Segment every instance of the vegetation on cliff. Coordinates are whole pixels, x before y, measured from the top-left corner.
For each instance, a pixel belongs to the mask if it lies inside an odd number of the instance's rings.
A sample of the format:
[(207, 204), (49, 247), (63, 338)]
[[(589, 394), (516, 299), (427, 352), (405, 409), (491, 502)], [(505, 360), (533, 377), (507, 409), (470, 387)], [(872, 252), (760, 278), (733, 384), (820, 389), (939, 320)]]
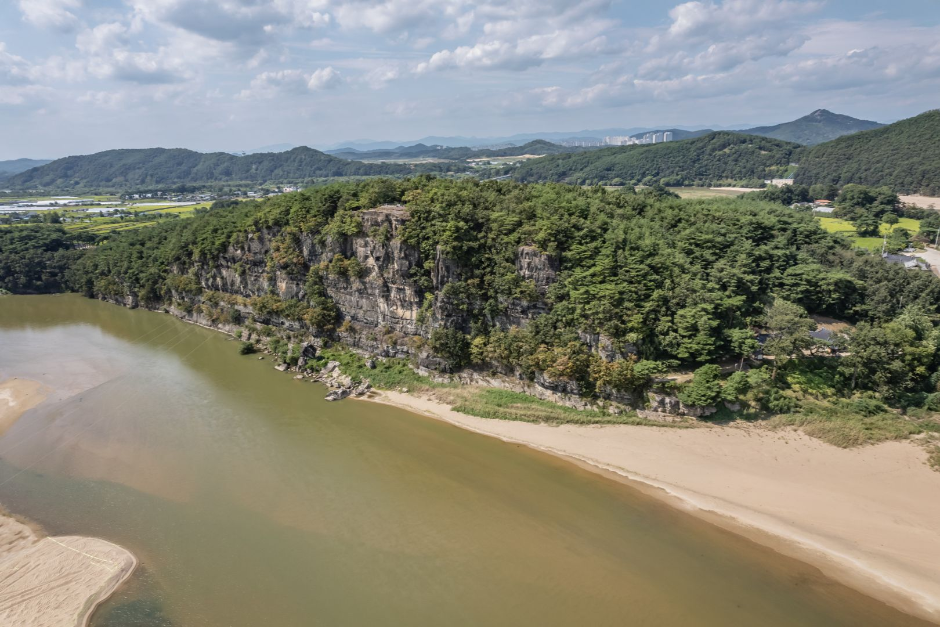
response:
[[(265, 337), (279, 344), (273, 351), (288, 361), (297, 358), (296, 329), (332, 340), (357, 332), (335, 298), (337, 289), (354, 292), (389, 270), (356, 253), (392, 242), (409, 260), (410, 274), (404, 278), (420, 307), (418, 332), (407, 337), (377, 328), (362, 331), (436, 367), (513, 374), (559, 391), (590, 397), (630, 398), (677, 365), (701, 367), (679, 397), (687, 406), (727, 403), (778, 414), (792, 414), (819, 402), (870, 395), (880, 403), (859, 429), (874, 421), (907, 421), (896, 408), (940, 409), (940, 330), (940, 280), (929, 273), (908, 271), (850, 247), (847, 241), (822, 229), (809, 213), (746, 197), (684, 200), (652, 190), (637, 194), (553, 184), (457, 181), (421, 177), (397, 181), (383, 179), (321, 186), (259, 202), (218, 203), (204, 215), (119, 234), (84, 253), (68, 272), (69, 287), (95, 296), (156, 307), (171, 306), (248, 330), (247, 342)], [(825, 314), (855, 325), (841, 347), (850, 357), (830, 357), (833, 348), (807, 335), (817, 325), (808, 314)], [(204, 277), (220, 266), (239, 276), (251, 263), (253, 288), (238, 294), (212, 291)], [(391, 203), (400, 227), (368, 227), (364, 210)], [(763, 336), (763, 354), (774, 358), (770, 366), (725, 376), (759, 349), (757, 331)], [(273, 329), (289, 325), (291, 339), (282, 345)], [(283, 294), (278, 287), (287, 277), (302, 289)], [(312, 256), (310, 247), (343, 253)], [(909, 431), (892, 427), (881, 432), (884, 437)]]
[(81, 252), (74, 250), (75, 243), (70, 235), (60, 226), (27, 225), (14, 228), (0, 228), (0, 291), (8, 291), (14, 293), (44, 293), (64, 290), (64, 273)]

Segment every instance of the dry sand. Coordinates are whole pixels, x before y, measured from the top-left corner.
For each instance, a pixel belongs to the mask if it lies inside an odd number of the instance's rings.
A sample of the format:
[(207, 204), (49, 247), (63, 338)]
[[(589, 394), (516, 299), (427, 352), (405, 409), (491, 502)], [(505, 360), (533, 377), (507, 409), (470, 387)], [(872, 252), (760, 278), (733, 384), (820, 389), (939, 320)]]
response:
[(932, 206), (936, 209), (940, 210), (940, 198), (917, 195), (900, 195), (899, 198), (902, 202), (914, 205), (923, 208), (929, 208)]
[(813, 563), (828, 575), (906, 611), (940, 623), (940, 474), (927, 467), (925, 450), (909, 442), (892, 442), (856, 449), (841, 449), (793, 431), (773, 431), (752, 425), (679, 429), (638, 426), (555, 426), (483, 419), (461, 414), (436, 401), (396, 392), (383, 392), (370, 399), (434, 417), (471, 430), (573, 459), (582, 465), (646, 486), (644, 490), (791, 556)]
[[(0, 624), (4, 627), (48, 627), (85, 626), (95, 608), (111, 594), (133, 571), (137, 563), (136, 558), (124, 548), (99, 539), (73, 536), (40, 538), (40, 532), (0, 511)], [(11, 379), (0, 383), (0, 435), (26, 411), (40, 403), (49, 390), (37, 382), (23, 379)]]

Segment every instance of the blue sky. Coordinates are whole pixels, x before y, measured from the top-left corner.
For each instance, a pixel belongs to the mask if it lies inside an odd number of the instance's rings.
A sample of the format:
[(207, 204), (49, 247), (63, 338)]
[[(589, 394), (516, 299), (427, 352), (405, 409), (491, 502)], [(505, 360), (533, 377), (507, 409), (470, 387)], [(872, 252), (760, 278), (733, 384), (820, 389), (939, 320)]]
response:
[(701, 0), (689, 2), (610, 0), (2, 0), (0, 10), (0, 158), (55, 157), (121, 147), (185, 147), (200, 150), (236, 150), (283, 142), (319, 146), (360, 138), (406, 140), (431, 135), (492, 136), (541, 131), (634, 126), (767, 124), (790, 120), (820, 107), (877, 121), (892, 121), (940, 106), (940, 0)]

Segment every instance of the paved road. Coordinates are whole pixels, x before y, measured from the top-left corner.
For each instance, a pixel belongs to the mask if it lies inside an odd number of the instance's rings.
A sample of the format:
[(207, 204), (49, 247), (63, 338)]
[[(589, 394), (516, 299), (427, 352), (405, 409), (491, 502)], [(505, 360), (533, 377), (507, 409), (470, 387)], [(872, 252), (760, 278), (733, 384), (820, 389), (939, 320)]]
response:
[(931, 248), (927, 248), (922, 251), (915, 252), (912, 254), (925, 260), (930, 264), (932, 272), (936, 275), (940, 276), (940, 251)]

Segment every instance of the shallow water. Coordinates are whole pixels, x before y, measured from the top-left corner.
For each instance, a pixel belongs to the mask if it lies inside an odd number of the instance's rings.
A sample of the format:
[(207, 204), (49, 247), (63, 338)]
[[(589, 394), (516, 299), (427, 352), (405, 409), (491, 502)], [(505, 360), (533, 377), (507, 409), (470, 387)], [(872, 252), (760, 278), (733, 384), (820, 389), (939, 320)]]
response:
[(326, 403), (324, 388), (272, 370), (272, 361), (237, 355), (237, 345), (224, 336), (156, 313), (127, 309), (74, 296), (0, 297), (0, 379), (15, 376), (39, 380), (57, 389), (48, 402), (26, 414), (0, 441), (0, 504), (37, 521), (51, 533), (95, 535), (126, 546), (140, 558), (140, 570), (93, 616), (93, 627), (162, 626), (455, 625), (788, 626), (926, 625), (828, 579), (815, 570), (666, 506), (626, 486), (549, 456), (386, 406), (354, 401)]

